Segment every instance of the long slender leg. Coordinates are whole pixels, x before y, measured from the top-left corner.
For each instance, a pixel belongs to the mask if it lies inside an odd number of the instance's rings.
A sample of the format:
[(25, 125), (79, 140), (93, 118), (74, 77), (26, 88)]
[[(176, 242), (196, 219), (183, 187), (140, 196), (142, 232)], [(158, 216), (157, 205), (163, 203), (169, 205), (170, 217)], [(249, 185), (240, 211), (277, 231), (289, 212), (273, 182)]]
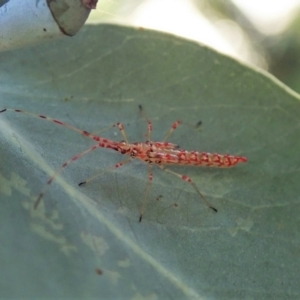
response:
[[(166, 134), (164, 138), (161, 143), (167, 142), (166, 141), (177, 128), (177, 127), (182, 124), (182, 121), (178, 120), (177, 120), (172, 125), (170, 129)], [(152, 128), (152, 123), (147, 117), (143, 110), (142, 105), (139, 105), (139, 108), (141, 113), (148, 123), (148, 128), (147, 139), (150, 140), (151, 140)], [(203, 123), (200, 121), (198, 122), (197, 123), (195, 127), (197, 128), (198, 127)], [(174, 144), (170, 144), (172, 149), (174, 148)], [(168, 144), (165, 144), (166, 149), (168, 146), (169, 148)]]
[(34, 209), (36, 209), (38, 206), (47, 189), (57, 176), (59, 174), (69, 165), (73, 162), (77, 160), (85, 155), (98, 148), (101, 147), (100, 144), (96, 144), (84, 151), (74, 156), (70, 159), (64, 163), (57, 169), (44, 186), (36, 201), (34, 205)]
[(123, 166), (133, 160), (133, 158), (129, 158), (116, 164), (114, 166), (104, 170), (99, 173), (96, 174), (86, 179), (85, 181), (81, 182), (78, 184), (79, 186), (84, 185), (95, 179), (100, 176), (104, 173), (114, 169), (119, 168)]
[(147, 117), (143, 110), (142, 105), (139, 105), (139, 108), (140, 112), (147, 122), (148, 123), (147, 134), (147, 140), (149, 141), (151, 140), (151, 136), (153, 128), (152, 123)]
[(179, 125), (183, 123), (179, 120), (178, 120), (176, 121), (172, 124), (172, 125), (170, 129), (165, 136), (163, 140), (163, 142), (165, 142), (177, 128), (178, 126)]
[(103, 132), (104, 132), (112, 128), (117, 126), (117, 124), (113, 123), (115, 124), (112, 124), (104, 128), (94, 131), (89, 134), (94, 135), (96, 136)]
[(205, 203), (209, 208), (216, 212), (217, 212), (217, 209), (212, 206), (205, 197), (201, 193), (195, 184), (190, 177), (175, 172), (165, 168), (163, 166), (159, 166), (161, 170), (162, 169), (164, 171), (174, 175), (179, 178), (185, 181), (186, 182), (190, 183), (200, 197)]
[(148, 183), (145, 192), (144, 197), (140, 211), (139, 223), (140, 222), (141, 222), (147, 203), (149, 191), (152, 183), (153, 178), (152, 169), (152, 165), (149, 164), (148, 167)]
[[(167, 149), (173, 149), (178, 148), (178, 145), (171, 143), (167, 143), (166, 140), (178, 126), (180, 123), (181, 125), (181, 121), (178, 121), (174, 122), (171, 128), (166, 135), (162, 142), (155, 142), (160, 145), (159, 146), (159, 147)], [(150, 141), (153, 128), (152, 123), (147, 117), (143, 110), (142, 105), (139, 105), (140, 112), (147, 122), (148, 124), (147, 136), (147, 140)]]
[(111, 127), (115, 127), (117, 126), (121, 132), (121, 135), (122, 133), (124, 139), (127, 144), (129, 144), (128, 140), (124, 127), (122, 123), (117, 123), (115, 124)]

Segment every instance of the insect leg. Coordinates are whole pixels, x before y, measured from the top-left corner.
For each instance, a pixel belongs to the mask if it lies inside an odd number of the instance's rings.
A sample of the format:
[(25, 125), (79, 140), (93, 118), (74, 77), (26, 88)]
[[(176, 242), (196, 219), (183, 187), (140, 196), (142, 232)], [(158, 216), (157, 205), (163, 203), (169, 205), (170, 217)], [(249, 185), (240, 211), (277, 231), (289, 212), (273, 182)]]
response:
[(82, 157), (92, 151), (100, 147), (103, 147), (99, 144), (96, 144), (88, 149), (74, 156), (70, 159), (64, 163), (57, 169), (44, 186), (42, 190), (34, 204), (34, 208), (35, 210), (38, 206), (46, 191), (50, 185), (54, 180), (68, 165)]
[(78, 186), (84, 185), (88, 183), (96, 178), (100, 176), (104, 173), (114, 169), (119, 168), (123, 166), (133, 160), (133, 158), (129, 158), (116, 164), (114, 166), (104, 170), (99, 173), (96, 174), (90, 177), (84, 181), (79, 183), (78, 185), (80, 185)]
[(146, 206), (149, 192), (152, 182), (153, 178), (152, 169), (152, 165), (149, 164), (148, 167), (148, 183), (145, 192), (144, 197), (140, 211), (139, 223), (140, 221), (141, 223), (142, 219)]
[(122, 133), (124, 139), (127, 144), (129, 144), (128, 140), (124, 127), (122, 123), (117, 123), (112, 126), (114, 127), (118, 127), (121, 132), (121, 135)]
[(217, 212), (217, 209), (213, 207), (199, 190), (195, 184), (190, 177), (175, 172), (165, 168), (163, 166), (159, 166), (161, 170), (162, 169), (164, 171), (174, 175), (179, 178), (185, 181), (186, 182), (190, 183), (200, 197), (205, 203), (209, 208), (216, 212)]
[(163, 140), (164, 143), (171, 135), (178, 126), (179, 125), (183, 123), (179, 120), (177, 121), (175, 121), (172, 125), (170, 129), (165, 136)]
[(147, 140), (149, 141), (151, 140), (151, 136), (153, 128), (152, 123), (147, 117), (143, 110), (142, 105), (139, 105), (139, 108), (140, 112), (147, 122), (148, 124), (147, 134), (146, 137), (147, 135)]
[[(118, 127), (121, 132), (122, 135), (127, 144), (129, 143), (128, 140), (123, 124), (118, 122), (96, 132), (91, 133), (90, 132), (88, 136), (90, 136), (95, 140), (100, 141), (100, 137), (97, 137), (96, 133), (98, 133), (98, 134), (108, 130), (115, 127)], [(86, 135), (85, 132), (84, 130), (84, 135)], [(95, 137), (97, 138), (94, 138)]]
[[(147, 140), (151, 140), (152, 129), (153, 129), (152, 123), (147, 117), (143, 110), (142, 105), (139, 105), (139, 108), (140, 112), (142, 115), (146, 120), (148, 124)], [(178, 126), (179, 124), (183, 124), (182, 123), (179, 119), (178, 121), (174, 122), (170, 129), (165, 136), (162, 142), (165, 142), (173, 132)]]

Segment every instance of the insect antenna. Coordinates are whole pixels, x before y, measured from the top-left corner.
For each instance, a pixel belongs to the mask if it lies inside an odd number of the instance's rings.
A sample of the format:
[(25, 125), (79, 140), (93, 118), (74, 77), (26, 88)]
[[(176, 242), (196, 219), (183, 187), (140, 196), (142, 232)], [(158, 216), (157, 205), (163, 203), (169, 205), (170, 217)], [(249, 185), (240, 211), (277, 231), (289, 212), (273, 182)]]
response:
[[(51, 118), (44, 115), (36, 114), (22, 110), (18, 109), (5, 108), (5, 109), (0, 110), (0, 113), (7, 112), (5, 111), (10, 111), (24, 114), (29, 115), (33, 117), (42, 119), (49, 122), (53, 122), (54, 123), (72, 130), (81, 134), (89, 138), (99, 141), (99, 137), (91, 134), (88, 132), (77, 128), (73, 126), (56, 119)], [(111, 127), (115, 127), (117, 125), (115, 124)]]

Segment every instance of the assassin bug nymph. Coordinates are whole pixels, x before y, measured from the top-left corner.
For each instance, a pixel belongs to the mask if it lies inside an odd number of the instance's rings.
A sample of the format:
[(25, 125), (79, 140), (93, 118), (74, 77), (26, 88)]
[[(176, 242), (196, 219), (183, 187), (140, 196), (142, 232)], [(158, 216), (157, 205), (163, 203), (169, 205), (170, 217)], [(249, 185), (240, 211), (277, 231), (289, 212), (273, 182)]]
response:
[[(179, 149), (178, 145), (166, 141), (181, 123), (181, 121), (175, 121), (165, 136), (163, 140), (159, 142), (151, 140), (152, 128), (152, 123), (143, 112), (141, 104), (139, 108), (148, 125), (147, 138), (146, 142), (139, 142), (131, 143), (129, 142), (122, 123), (114, 123), (111, 127), (117, 127), (120, 131), (124, 139), (118, 142), (95, 135), (58, 120), (42, 115), (36, 114), (21, 110), (8, 108), (0, 110), (0, 113), (11, 111), (25, 114), (45, 120), (68, 128), (96, 141), (96, 144), (82, 152), (74, 156), (62, 164), (49, 179), (42, 190), (34, 204), (34, 208), (37, 208), (47, 189), (55, 179), (57, 175), (63, 171), (68, 165), (94, 150), (98, 148), (107, 148), (128, 156), (128, 158), (116, 164), (110, 168), (104, 171), (108, 171), (122, 166), (135, 159), (139, 159), (148, 165), (148, 181), (140, 210), (139, 222), (141, 222), (146, 206), (147, 200), (153, 177), (152, 169), (154, 164), (162, 170), (175, 176), (190, 184), (198, 195), (210, 209), (217, 212), (217, 209), (211, 205), (205, 197), (204, 197), (190, 177), (175, 172), (165, 167), (169, 165), (186, 166), (196, 166), (219, 167), (228, 168), (243, 162), (248, 162), (246, 157), (225, 154), (225, 155), (214, 153), (192, 151), (188, 151), (183, 149)], [(103, 173), (101, 172), (80, 183), (79, 186), (83, 185), (98, 177)]]

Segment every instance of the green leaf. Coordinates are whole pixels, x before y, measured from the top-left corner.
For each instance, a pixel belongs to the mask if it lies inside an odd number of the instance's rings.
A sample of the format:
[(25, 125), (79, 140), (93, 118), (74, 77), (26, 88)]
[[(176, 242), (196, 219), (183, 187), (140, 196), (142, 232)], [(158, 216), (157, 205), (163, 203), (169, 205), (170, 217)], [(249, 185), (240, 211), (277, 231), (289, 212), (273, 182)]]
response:
[[(174, 132), (169, 140), (184, 149), (246, 156), (249, 162), (230, 169), (173, 166), (173, 171), (190, 176), (209, 202), (218, 209), (217, 215), (208, 209), (189, 184), (155, 167), (147, 206), (142, 223), (137, 222), (148, 179), (148, 169), (146, 163), (135, 161), (117, 170), (107, 172), (87, 185), (79, 188), (78, 183), (126, 158), (112, 150), (100, 148), (68, 166), (49, 188), (37, 210), (33, 210), (33, 204), (51, 174), (68, 159), (92, 146), (94, 141), (59, 125), (27, 115), (8, 111), (0, 114), (1, 137), (0, 142), (1, 251), (0, 256), (1, 273), (0, 288), (1, 297), (52, 297), (118, 299), (122, 298), (169, 299), (211, 298), (220, 299), (290, 299), (299, 297), (299, 191), (299, 97), (269, 75), (253, 69), (210, 49), (187, 40), (157, 32), (107, 25), (87, 26), (75, 38), (19, 51), (1, 53), (0, 88), (1, 106), (21, 109), (58, 119), (83, 130), (96, 132), (116, 122), (124, 123), (128, 139), (132, 142), (146, 141), (147, 123), (139, 112), (138, 106), (142, 105), (147, 116), (153, 123), (153, 140), (162, 141), (173, 122), (179, 119), (185, 123)], [(99, 134), (115, 141), (124, 139), (118, 129), (114, 128)], [(197, 130), (194, 125), (201, 120), (203, 125)]]

